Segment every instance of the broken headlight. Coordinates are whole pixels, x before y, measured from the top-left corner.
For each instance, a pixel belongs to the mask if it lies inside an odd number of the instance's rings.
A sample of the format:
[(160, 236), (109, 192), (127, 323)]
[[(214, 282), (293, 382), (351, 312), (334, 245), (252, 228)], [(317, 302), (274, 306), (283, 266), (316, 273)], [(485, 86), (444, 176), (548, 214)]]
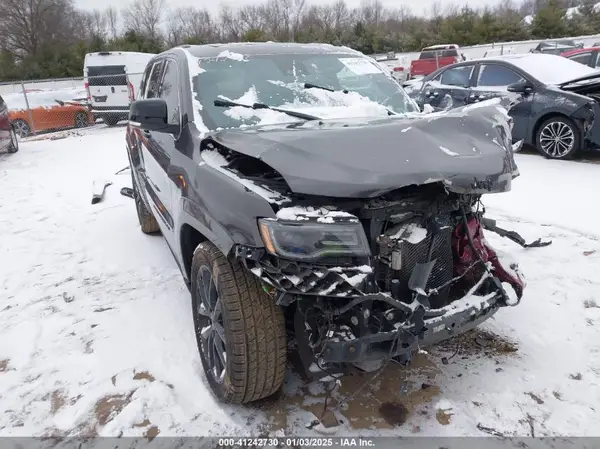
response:
[(363, 229), (360, 223), (349, 222), (345, 223), (289, 222), (265, 219), (259, 219), (259, 229), (266, 249), (272, 254), (291, 259), (314, 260), (321, 258), (334, 256), (365, 256), (370, 254), (369, 246)]

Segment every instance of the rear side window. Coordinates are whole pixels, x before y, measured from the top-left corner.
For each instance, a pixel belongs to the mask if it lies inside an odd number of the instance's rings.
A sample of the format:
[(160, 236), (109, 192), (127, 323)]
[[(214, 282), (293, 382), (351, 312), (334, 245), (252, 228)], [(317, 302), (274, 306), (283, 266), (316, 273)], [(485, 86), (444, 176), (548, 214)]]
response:
[(88, 66), (87, 70), (88, 82), (89, 86), (108, 86), (127, 85), (125, 65), (106, 65), (104, 66)]
[(587, 53), (583, 53), (572, 56), (567, 58), (585, 65), (589, 65), (591, 61), (592, 56), (592, 52), (585, 52)]
[(459, 55), (457, 49), (440, 49), (438, 50), (425, 50), (420, 53), (419, 59), (432, 59), (436, 58), (436, 52), (439, 58), (446, 57), (458, 57)]
[(466, 66), (454, 67), (446, 70), (436, 78), (436, 82), (437, 81), (444, 85), (463, 87), (467, 87), (469, 84), (474, 65), (468, 65)]

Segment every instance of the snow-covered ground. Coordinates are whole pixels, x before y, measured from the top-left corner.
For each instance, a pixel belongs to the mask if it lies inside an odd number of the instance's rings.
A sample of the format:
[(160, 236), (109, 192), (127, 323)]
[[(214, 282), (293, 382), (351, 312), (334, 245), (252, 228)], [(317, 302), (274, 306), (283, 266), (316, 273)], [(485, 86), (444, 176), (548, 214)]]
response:
[[(119, 194), (120, 187), (130, 185), (130, 173), (113, 174), (127, 165), (123, 128), (97, 128), (62, 139), (22, 142), (19, 153), (0, 156), (0, 435), (216, 435), (317, 434), (304, 425), (321, 414), (325, 395), (322, 384), (304, 385), (290, 369), (281, 397), (248, 407), (221, 406), (210, 394), (200, 364), (193, 333), (189, 294), (163, 238), (141, 234), (132, 200)], [(339, 435), (485, 435), (492, 430), (507, 435), (600, 435), (600, 297), (600, 215), (594, 199), (600, 188), (600, 166), (586, 163), (547, 161), (536, 155), (518, 154), (517, 159), (522, 176), (515, 181), (513, 192), (486, 197), (488, 216), (497, 218), (500, 225), (518, 231), (529, 241), (542, 237), (554, 240), (550, 247), (525, 250), (488, 232), (488, 239), (499, 249), (519, 260), (529, 282), (521, 305), (500, 311), (478, 331), (417, 356), (409, 369), (392, 364), (374, 381), (368, 376), (346, 377), (331, 402), (341, 423), (333, 431)], [(112, 181), (102, 202), (91, 205), (91, 183), (101, 177)]]

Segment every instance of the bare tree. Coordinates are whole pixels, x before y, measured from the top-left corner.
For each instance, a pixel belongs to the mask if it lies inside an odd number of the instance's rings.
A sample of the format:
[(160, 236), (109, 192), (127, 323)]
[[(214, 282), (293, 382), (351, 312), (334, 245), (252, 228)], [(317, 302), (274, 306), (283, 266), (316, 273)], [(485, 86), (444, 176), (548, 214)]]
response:
[(104, 14), (106, 22), (107, 30), (110, 38), (115, 40), (118, 36), (118, 10), (114, 7), (109, 7), (105, 8)]
[(219, 20), (221, 25), (223, 37), (228, 40), (238, 41), (242, 39), (241, 38), (243, 32), (238, 13), (232, 9), (229, 5), (225, 4), (221, 4), (219, 15)]
[(336, 32), (340, 32), (347, 24), (349, 20), (350, 15), (346, 4), (344, 0), (338, 0), (332, 5), (334, 21), (333, 25)]
[(215, 26), (214, 22), (208, 10), (205, 9), (201, 10), (191, 7), (183, 7), (172, 11), (167, 20), (167, 42), (170, 47), (179, 45), (186, 40), (192, 40), (198, 43), (205, 43), (214, 42), (216, 37)]
[(77, 15), (71, 0), (0, 0), (0, 41), (3, 48), (19, 56), (23, 56), (35, 54), (45, 45), (57, 42), (70, 42), (73, 38), (73, 19)]
[(162, 21), (165, 10), (165, 0), (135, 0), (123, 13), (126, 28), (148, 36), (152, 38), (158, 38), (160, 34), (159, 27)]
[(266, 26), (265, 20), (265, 16), (264, 7), (261, 5), (247, 5), (240, 8), (238, 12), (239, 19), (244, 31), (251, 29), (262, 29)]

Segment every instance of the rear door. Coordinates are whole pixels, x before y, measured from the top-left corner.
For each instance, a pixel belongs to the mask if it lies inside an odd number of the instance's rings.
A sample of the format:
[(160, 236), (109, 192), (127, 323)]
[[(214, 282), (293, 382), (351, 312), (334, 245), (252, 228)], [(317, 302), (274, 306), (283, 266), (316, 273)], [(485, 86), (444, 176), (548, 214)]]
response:
[(530, 124), (531, 108), (535, 93), (525, 95), (509, 93), (507, 87), (512, 84), (526, 80), (526, 75), (506, 65), (491, 62), (489, 63), (480, 63), (476, 75), (476, 79), (469, 98), (469, 103), (475, 103), (497, 97), (515, 97), (514, 100), (520, 100), (509, 111), (509, 115), (514, 118), (513, 135), (513, 140), (521, 140), (527, 137)]
[(8, 109), (7, 105), (1, 95), (0, 97), (0, 149), (4, 149), (8, 145), (10, 141), (10, 123), (8, 113)]
[(463, 64), (465, 65), (452, 66), (444, 70), (431, 80), (425, 83), (421, 91), (423, 96), (422, 102), (429, 104), (434, 107), (458, 107), (467, 104), (470, 93), (470, 89), (473, 72), (475, 64)]
[(93, 65), (87, 67), (87, 74), (92, 106), (107, 107), (121, 107), (129, 105), (126, 71), (125, 65)]

